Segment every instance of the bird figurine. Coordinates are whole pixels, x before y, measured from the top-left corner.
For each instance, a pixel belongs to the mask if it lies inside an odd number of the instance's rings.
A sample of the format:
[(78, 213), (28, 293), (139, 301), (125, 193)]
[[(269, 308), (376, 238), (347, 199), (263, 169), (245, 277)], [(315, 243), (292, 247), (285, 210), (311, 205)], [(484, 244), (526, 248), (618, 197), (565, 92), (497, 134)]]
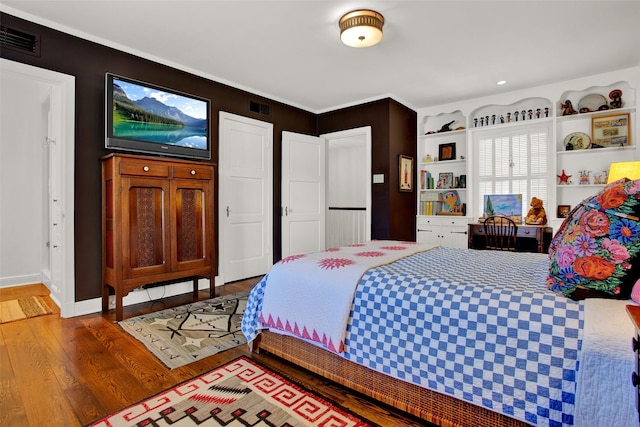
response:
[(455, 121), (456, 120), (452, 120), (452, 121), (443, 125), (438, 131), (438, 133), (444, 132), (448, 132), (452, 130), (451, 127), (451, 126)]

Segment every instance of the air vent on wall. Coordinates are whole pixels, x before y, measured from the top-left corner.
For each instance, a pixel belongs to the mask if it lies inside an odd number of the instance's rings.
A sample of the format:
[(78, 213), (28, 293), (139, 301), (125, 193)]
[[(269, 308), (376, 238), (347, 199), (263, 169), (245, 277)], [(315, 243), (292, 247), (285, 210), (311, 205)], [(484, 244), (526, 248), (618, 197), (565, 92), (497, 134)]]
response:
[(33, 34), (28, 33), (2, 25), (0, 28), (0, 45), (4, 48), (14, 49), (24, 53), (39, 56), (40, 54), (40, 41), (38, 36)]
[(265, 115), (270, 115), (270, 107), (266, 104), (262, 104), (254, 101), (250, 101), (250, 111), (258, 113)]

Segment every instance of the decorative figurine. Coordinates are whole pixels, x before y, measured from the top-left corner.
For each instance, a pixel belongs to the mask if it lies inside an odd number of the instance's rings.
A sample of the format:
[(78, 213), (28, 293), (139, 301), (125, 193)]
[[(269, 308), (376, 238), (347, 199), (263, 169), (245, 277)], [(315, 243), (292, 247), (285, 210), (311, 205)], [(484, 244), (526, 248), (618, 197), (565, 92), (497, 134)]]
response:
[(604, 182), (602, 180), (602, 175), (600, 174), (594, 174), (594, 184), (598, 185), (599, 184), (604, 184)]
[(489, 115), (485, 116), (485, 122), (488, 127), (489, 123), (489, 116), (487, 116)]
[(456, 121), (454, 120), (452, 120), (452, 121), (443, 125), (438, 132), (439, 133), (444, 132), (448, 132), (452, 130), (450, 126)]
[(484, 126), (484, 117), (481, 117), (480, 119), (480, 123), (481, 127)]
[(613, 108), (621, 108), (622, 104), (622, 98), (621, 100), (622, 91), (618, 89), (614, 89), (609, 93), (609, 97), (612, 101), (610, 102), (610, 106)]
[(563, 110), (563, 116), (572, 115), (577, 114), (577, 111), (575, 111), (570, 100), (566, 100), (564, 104), (561, 103), (560, 106)]
[(478, 119), (476, 118), (474, 118), (474, 127), (477, 127), (478, 123)]
[(430, 154), (426, 154), (424, 161), (425, 163), (429, 163), (433, 161)]
[(543, 200), (533, 197), (530, 204), (531, 208), (528, 212), (524, 223), (529, 224), (544, 225), (547, 223), (547, 219), (545, 210), (543, 206)]
[(545, 107), (544, 110), (545, 117), (547, 117), (548, 119), (549, 115), (549, 107)]
[(582, 171), (579, 171), (580, 175), (580, 180), (579, 184), (582, 185), (589, 185), (590, 183), (590, 175), (591, 171), (584, 170), (580, 170)]
[(557, 177), (559, 180), (559, 184), (562, 185), (568, 185), (569, 183), (569, 177), (570, 179), (572, 175), (566, 175), (564, 168), (561, 175), (557, 175)]
[(517, 122), (518, 120), (519, 112), (517, 111), (514, 112), (515, 121)]
[(541, 110), (542, 109), (538, 108), (536, 110), (536, 119), (539, 119), (541, 116)]
[(526, 114), (526, 110), (522, 110), (521, 113), (521, 117), (522, 121), (525, 121)]
[(510, 111), (508, 114), (507, 112), (507, 123), (510, 123), (512, 120)]
[(501, 124), (504, 124), (505, 123), (505, 119), (503, 115), (502, 116), (501, 114), (499, 119)]
[(530, 109), (527, 111), (528, 117), (528, 118), (530, 121), (533, 117), (533, 111), (534, 110)]
[(494, 113), (491, 117), (491, 124), (494, 125), (496, 124), (496, 116)]

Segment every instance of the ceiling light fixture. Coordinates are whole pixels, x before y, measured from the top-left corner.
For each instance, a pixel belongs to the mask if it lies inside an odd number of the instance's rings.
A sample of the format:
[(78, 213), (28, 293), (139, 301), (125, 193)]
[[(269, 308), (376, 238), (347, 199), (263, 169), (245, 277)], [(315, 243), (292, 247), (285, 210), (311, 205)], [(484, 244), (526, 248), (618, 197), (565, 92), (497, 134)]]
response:
[(384, 24), (384, 17), (379, 13), (372, 10), (364, 9), (348, 12), (339, 19), (340, 35), (341, 41), (348, 46), (360, 48), (369, 47), (378, 43), (382, 38), (382, 28)]
[(501, 80), (497, 82), (497, 85), (502, 85), (506, 84), (506, 81), (505, 80)]

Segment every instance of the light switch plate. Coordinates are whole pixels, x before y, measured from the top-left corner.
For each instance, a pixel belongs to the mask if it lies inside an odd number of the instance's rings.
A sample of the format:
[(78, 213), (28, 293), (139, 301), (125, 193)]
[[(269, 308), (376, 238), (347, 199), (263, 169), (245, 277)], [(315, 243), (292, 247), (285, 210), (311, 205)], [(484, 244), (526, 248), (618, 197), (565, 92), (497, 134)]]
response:
[(384, 174), (374, 174), (373, 177), (373, 183), (376, 184), (380, 184), (384, 183)]

